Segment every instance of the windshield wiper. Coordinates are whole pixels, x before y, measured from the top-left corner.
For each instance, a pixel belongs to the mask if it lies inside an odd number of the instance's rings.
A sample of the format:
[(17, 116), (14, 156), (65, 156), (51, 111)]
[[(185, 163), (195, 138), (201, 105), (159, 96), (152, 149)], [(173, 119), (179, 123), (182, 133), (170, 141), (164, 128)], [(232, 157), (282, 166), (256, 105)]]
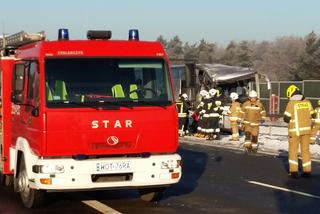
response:
[(83, 107), (87, 107), (92, 108), (97, 110), (101, 109), (101, 107), (96, 105), (94, 104), (96, 103), (82, 102), (66, 101), (63, 103), (75, 105)]
[(107, 107), (102, 104), (107, 104), (119, 107), (126, 107), (130, 109), (132, 109), (132, 106), (121, 103), (110, 101), (102, 100), (98, 100), (100, 101), (88, 102), (74, 102), (66, 101), (63, 103), (67, 103), (74, 104), (80, 106), (90, 107), (96, 109), (108, 109)]

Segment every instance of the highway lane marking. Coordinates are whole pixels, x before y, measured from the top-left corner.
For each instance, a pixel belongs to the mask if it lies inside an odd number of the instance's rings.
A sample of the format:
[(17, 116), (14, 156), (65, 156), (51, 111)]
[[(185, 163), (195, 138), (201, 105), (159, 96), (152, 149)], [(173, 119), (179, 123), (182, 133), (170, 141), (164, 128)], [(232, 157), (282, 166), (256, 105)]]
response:
[(320, 196), (315, 195), (299, 191), (293, 190), (286, 188), (281, 187), (272, 185), (259, 182), (255, 181), (251, 181), (247, 180), (248, 183), (249, 181), (249, 183), (257, 185), (266, 187), (279, 190), (292, 193), (308, 197), (318, 199), (320, 199)]
[(104, 214), (121, 214), (121, 213), (102, 203), (98, 201), (94, 200), (85, 200), (81, 201), (81, 202), (94, 209)]

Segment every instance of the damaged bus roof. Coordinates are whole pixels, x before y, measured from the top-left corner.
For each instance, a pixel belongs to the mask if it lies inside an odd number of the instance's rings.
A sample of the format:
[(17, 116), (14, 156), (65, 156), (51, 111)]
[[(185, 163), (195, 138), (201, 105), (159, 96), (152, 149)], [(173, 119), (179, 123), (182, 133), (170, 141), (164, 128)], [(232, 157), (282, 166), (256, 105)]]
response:
[(217, 84), (222, 83), (230, 83), (243, 80), (254, 78), (257, 73), (257, 72), (250, 68), (241, 67), (235, 66), (231, 66), (220, 64), (197, 64), (196, 67), (199, 70), (203, 70), (206, 76), (215, 83)]

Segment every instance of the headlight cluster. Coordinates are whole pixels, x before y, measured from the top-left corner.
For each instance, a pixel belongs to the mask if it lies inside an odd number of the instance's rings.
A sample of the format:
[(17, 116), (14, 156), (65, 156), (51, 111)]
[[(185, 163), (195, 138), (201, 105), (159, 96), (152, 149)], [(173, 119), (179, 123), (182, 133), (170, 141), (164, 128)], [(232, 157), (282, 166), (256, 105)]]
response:
[(50, 165), (34, 165), (33, 168), (33, 172), (35, 173), (52, 174), (57, 174), (64, 173), (64, 166), (61, 164), (56, 165), (52, 164), (48, 164)]
[(166, 160), (168, 161), (163, 161), (161, 167), (163, 169), (173, 169), (177, 168), (181, 166), (181, 160)]

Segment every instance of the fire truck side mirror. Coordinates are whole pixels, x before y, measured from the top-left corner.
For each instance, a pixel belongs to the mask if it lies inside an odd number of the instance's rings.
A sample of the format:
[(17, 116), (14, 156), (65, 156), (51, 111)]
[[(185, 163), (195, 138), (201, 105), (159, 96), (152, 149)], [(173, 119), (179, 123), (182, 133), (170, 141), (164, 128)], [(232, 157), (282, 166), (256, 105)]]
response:
[(31, 112), (32, 116), (37, 117), (39, 116), (39, 109), (40, 108), (37, 107), (33, 108)]
[(23, 64), (16, 64), (15, 67), (14, 71), (13, 86), (12, 97), (12, 101), (16, 104), (22, 104), (23, 102), (23, 98), (24, 80), (24, 75), (25, 65)]

